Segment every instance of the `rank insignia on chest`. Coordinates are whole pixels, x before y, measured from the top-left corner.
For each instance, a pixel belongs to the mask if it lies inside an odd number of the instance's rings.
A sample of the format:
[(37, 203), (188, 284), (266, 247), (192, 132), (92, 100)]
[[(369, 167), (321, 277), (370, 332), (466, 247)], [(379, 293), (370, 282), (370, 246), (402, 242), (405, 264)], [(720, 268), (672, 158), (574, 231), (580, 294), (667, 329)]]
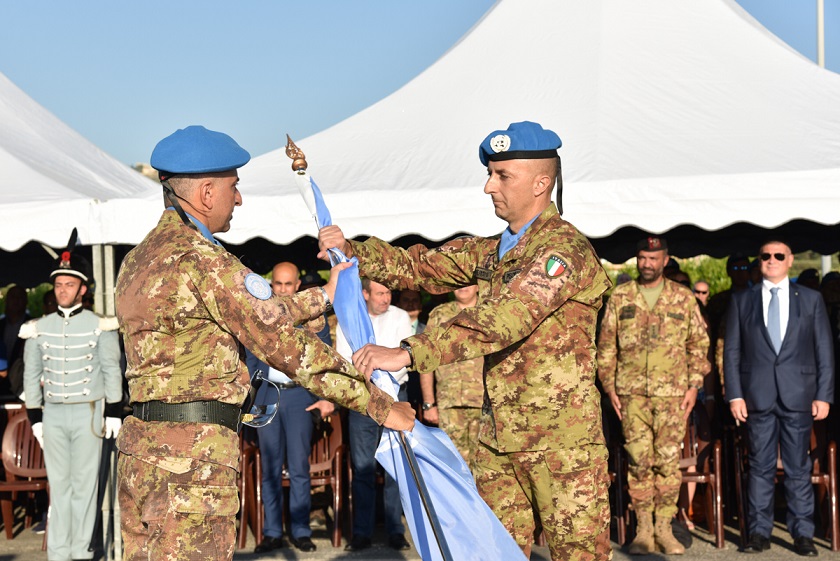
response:
[(552, 255), (548, 260), (546, 264), (546, 272), (549, 277), (556, 277), (563, 274), (567, 267), (567, 263), (563, 259), (556, 255)]
[(486, 268), (476, 267), (474, 274), (474, 278), (478, 280), (483, 280), (487, 281), (491, 280), (492, 276), (492, 271)]
[(268, 300), (272, 294), (271, 286), (266, 279), (255, 273), (251, 273), (246, 276), (244, 283), (246, 290), (254, 297), (260, 300)]

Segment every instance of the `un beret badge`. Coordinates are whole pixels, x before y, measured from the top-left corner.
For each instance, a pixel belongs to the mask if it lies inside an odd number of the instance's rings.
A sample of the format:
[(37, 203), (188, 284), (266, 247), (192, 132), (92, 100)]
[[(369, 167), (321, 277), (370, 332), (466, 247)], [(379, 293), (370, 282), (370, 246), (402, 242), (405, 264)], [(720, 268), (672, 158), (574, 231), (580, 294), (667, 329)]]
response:
[(272, 293), (271, 287), (267, 280), (261, 276), (255, 273), (249, 273), (246, 277), (244, 282), (246, 290), (254, 297), (260, 300), (267, 300), (271, 297)]
[(566, 270), (567, 266), (566, 262), (558, 256), (552, 255), (548, 260), (546, 264), (546, 272), (549, 277), (556, 277), (562, 274)]
[(501, 134), (497, 135), (490, 139), (490, 147), (495, 153), (504, 152), (510, 148), (511, 140), (508, 135)]

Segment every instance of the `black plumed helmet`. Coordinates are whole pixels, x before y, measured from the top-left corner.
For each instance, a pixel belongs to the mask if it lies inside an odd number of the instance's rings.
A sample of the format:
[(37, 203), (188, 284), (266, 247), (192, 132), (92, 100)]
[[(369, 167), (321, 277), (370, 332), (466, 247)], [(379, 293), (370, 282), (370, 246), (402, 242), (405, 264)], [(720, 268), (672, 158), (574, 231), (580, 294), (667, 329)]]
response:
[(50, 281), (53, 282), (56, 277), (62, 275), (73, 276), (79, 278), (86, 285), (91, 285), (93, 281), (92, 267), (86, 258), (74, 252), (78, 236), (76, 227), (74, 228), (69, 239), (67, 247), (58, 258), (54, 269), (50, 275)]

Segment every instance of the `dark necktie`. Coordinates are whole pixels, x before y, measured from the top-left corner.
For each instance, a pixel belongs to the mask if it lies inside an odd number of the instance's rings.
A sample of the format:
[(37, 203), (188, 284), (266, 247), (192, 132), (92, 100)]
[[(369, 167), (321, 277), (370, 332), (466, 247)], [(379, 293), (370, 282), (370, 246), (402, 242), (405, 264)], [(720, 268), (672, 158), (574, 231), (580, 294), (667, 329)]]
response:
[(782, 344), (780, 320), (780, 307), (778, 294), (779, 288), (775, 287), (770, 289), (771, 297), (768, 308), (767, 323), (767, 327), (771, 341), (774, 347), (776, 354), (778, 354)]

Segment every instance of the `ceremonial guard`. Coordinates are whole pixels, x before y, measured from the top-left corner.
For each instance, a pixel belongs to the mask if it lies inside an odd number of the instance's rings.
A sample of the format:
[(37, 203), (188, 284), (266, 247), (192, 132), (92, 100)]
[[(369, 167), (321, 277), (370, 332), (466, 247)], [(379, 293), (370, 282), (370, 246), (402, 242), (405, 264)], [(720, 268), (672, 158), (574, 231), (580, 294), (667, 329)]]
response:
[(34, 433), (43, 447), (50, 492), (48, 560), (92, 559), (93, 552), (89, 551), (96, 515), (96, 503), (102, 439), (116, 436), (122, 423), (118, 416), (122, 399), (122, 378), (116, 319), (101, 317), (83, 308), (82, 300), (92, 280), (91, 268), (86, 260), (73, 252), (75, 230), (69, 246), (62, 254), (51, 276), (58, 304), (58, 311), (27, 323), (21, 328), (20, 337), (26, 340), (24, 355), (24, 380), (25, 402)]

